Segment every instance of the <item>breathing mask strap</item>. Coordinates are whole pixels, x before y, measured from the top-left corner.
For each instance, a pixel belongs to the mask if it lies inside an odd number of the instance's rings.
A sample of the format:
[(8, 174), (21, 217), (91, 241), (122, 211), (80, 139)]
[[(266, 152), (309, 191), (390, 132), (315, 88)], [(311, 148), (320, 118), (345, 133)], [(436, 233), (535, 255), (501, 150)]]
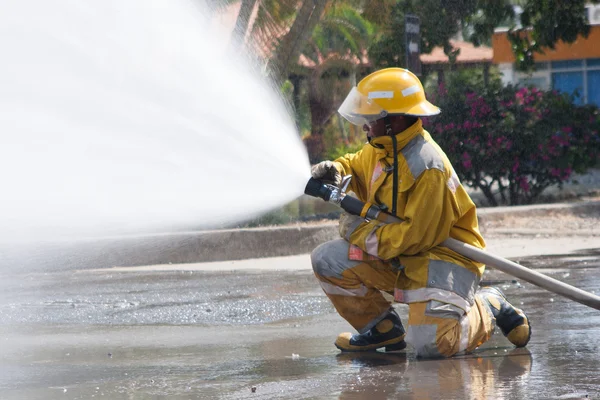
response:
[(393, 166), (393, 191), (392, 210), (392, 214), (396, 215), (397, 208), (398, 188), (398, 150), (397, 139), (392, 129), (391, 123), (391, 119), (387, 114), (384, 118), (384, 120), (386, 135), (390, 136), (392, 140), (393, 150), (393, 159), (394, 157)]

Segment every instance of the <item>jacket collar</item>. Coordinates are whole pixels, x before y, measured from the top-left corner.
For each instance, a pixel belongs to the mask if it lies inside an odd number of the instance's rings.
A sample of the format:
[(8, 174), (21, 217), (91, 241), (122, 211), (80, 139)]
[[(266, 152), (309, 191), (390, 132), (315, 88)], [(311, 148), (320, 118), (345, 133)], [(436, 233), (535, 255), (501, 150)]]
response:
[[(397, 142), (397, 147), (398, 151), (404, 147), (415, 137), (422, 132), (423, 128), (421, 119), (418, 119), (417, 122), (405, 130), (395, 135)], [(371, 139), (370, 143), (375, 147), (377, 153), (381, 155), (393, 154), (393, 145), (391, 136), (379, 136)]]

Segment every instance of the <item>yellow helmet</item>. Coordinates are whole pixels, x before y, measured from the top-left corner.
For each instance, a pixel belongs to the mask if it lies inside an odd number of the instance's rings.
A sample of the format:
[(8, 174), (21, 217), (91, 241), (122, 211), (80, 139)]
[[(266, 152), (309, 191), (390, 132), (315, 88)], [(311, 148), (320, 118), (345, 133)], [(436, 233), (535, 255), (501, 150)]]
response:
[(408, 70), (401, 68), (387, 68), (375, 72), (362, 79), (357, 86), (352, 89), (338, 110), (340, 114), (352, 124), (362, 126), (389, 115), (429, 116), (440, 114), (440, 109), (426, 100), (423, 87), (418, 77)]

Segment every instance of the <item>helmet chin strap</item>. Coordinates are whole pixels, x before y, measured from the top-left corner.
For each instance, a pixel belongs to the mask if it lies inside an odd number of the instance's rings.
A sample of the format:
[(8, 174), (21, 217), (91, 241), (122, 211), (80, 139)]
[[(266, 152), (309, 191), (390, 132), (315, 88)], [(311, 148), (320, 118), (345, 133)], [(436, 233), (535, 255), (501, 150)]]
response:
[(391, 123), (391, 119), (388, 114), (383, 119), (385, 127), (385, 135), (392, 136), (393, 136), (393, 133)]
[[(397, 211), (398, 191), (398, 149), (397, 140), (396, 136), (393, 131), (391, 118), (386, 114), (383, 118), (385, 129), (385, 135), (391, 137), (393, 148), (393, 191), (392, 208), (391, 213), (395, 216)], [(384, 148), (384, 146), (380, 144), (375, 144), (371, 142), (372, 137), (367, 135), (368, 143), (377, 148)]]

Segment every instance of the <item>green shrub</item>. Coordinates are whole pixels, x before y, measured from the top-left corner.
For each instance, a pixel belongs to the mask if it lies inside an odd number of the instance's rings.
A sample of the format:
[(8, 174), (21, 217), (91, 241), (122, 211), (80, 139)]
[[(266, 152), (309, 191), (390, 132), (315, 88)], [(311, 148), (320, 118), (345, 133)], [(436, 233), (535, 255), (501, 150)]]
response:
[(356, 140), (350, 143), (346, 143), (340, 139), (336, 145), (326, 151), (325, 155), (325, 159), (330, 160), (334, 160), (349, 153), (354, 153), (360, 150), (364, 146), (366, 137), (362, 140)]

